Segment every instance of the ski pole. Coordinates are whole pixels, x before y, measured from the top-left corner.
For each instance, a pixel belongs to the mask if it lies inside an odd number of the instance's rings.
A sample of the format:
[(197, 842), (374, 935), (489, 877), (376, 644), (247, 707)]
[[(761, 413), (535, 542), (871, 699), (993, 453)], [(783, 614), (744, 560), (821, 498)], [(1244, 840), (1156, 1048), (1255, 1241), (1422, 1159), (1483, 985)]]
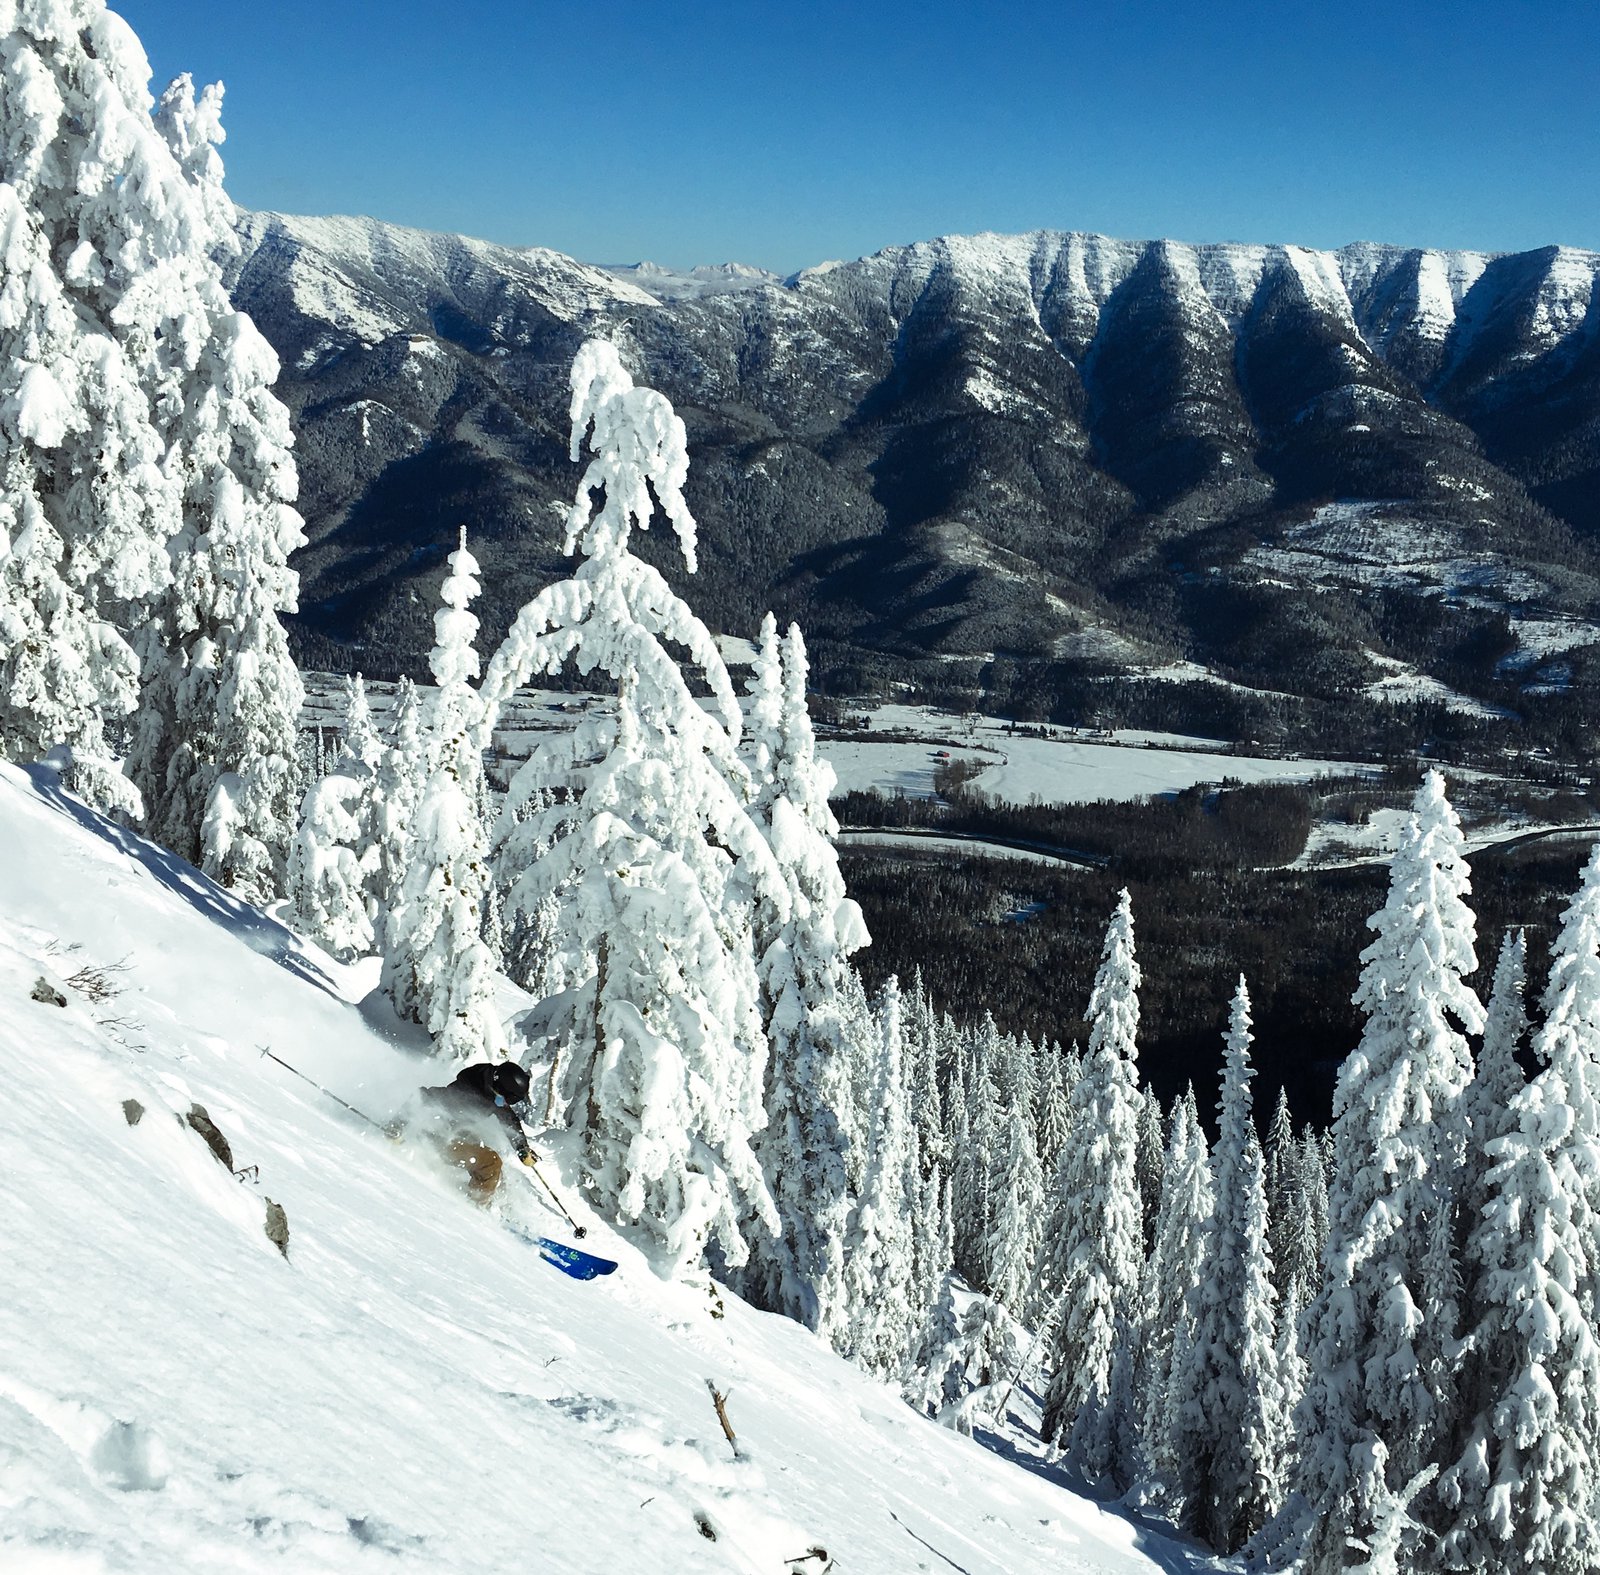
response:
[(537, 1166), (537, 1162), (530, 1150), (527, 1167), (539, 1181), (579, 1239), (583, 1239), (587, 1234), (587, 1228), (580, 1225), (574, 1220), (551, 1185)]
[[(375, 1120), (280, 1057), (265, 1046), (257, 1046), (262, 1055), (271, 1059), (378, 1131), (388, 1135), (387, 1130)], [(587, 1229), (576, 1222), (544, 1175), (539, 1169), (530, 1152), (527, 1165), (550, 1196), (556, 1207), (580, 1240), (587, 1236)]]
[(268, 1057), (353, 1114), (380, 1132), (386, 1131), (379, 1123), (278, 1056), (266, 1046), (257, 1046), (263, 1056)]

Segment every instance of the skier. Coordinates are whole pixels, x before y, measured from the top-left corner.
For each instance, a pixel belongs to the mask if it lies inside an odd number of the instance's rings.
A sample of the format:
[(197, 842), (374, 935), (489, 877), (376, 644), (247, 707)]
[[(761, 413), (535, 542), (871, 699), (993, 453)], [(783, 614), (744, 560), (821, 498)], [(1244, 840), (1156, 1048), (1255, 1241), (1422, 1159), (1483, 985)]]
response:
[(528, 1073), (515, 1061), (479, 1062), (465, 1066), (447, 1086), (421, 1089), (426, 1121), (439, 1148), (450, 1163), (465, 1172), (468, 1195), (485, 1206), (495, 1194), (501, 1178), (503, 1163), (497, 1133), (488, 1121), (491, 1116), (510, 1138), (512, 1148), (523, 1165), (534, 1165), (538, 1158), (527, 1141), (521, 1113), (526, 1111), (530, 1081)]

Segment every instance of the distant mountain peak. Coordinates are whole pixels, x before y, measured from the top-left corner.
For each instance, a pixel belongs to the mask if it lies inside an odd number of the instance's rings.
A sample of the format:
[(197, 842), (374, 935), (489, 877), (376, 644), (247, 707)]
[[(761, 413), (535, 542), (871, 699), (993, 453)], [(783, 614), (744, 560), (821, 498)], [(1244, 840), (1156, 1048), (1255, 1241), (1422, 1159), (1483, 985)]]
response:
[(604, 271), (646, 292), (661, 301), (678, 301), (781, 285), (784, 281), (779, 275), (747, 264), (731, 261), (713, 265), (702, 265), (686, 270), (670, 268), (650, 261), (643, 260), (632, 264), (601, 265)]

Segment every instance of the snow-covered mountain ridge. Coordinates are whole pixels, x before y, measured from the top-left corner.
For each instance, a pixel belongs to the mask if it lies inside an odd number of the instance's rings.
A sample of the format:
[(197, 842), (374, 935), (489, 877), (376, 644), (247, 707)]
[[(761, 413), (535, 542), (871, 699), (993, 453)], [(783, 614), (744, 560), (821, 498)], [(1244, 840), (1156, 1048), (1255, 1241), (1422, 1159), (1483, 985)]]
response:
[[(426, 644), (425, 587), (453, 523), (468, 519), (491, 566), (490, 626), (555, 573), (559, 528), (552, 506), (567, 495), (564, 370), (584, 335), (608, 336), (688, 420), (694, 458), (689, 497), (708, 547), (694, 600), (724, 630), (752, 629), (766, 607), (801, 618), (826, 671), (887, 664), (903, 671), (1000, 656), (1031, 664), (1200, 660), (1260, 689), (1359, 688), (1362, 650), (1380, 646), (1357, 587), (1349, 615), (1307, 619), (1246, 556), (1333, 499), (1373, 505), (1400, 530), (1442, 533), (1463, 563), (1493, 558), (1496, 582), (1531, 588), (1511, 609), (1587, 615), (1599, 598), (1588, 541), (1600, 524), (1600, 254), (1556, 246), (1512, 255), (1356, 243), (1339, 249), (1119, 240), (1075, 232), (949, 236), (808, 269), (785, 281), (747, 269), (594, 268), (561, 256), (357, 220), (243, 214), (231, 286), (286, 361), (281, 391), (296, 413), (311, 546), (304, 555), (303, 653), (312, 665), (414, 666)], [(1311, 678), (1282, 669), (1283, 622)], [(1314, 588), (1350, 588), (1327, 566)]]
[[(316, 217), (240, 211), (240, 236), (248, 252), (269, 241), (291, 244), (308, 272), (316, 256), (398, 280), (406, 269), (463, 271), (475, 264), (512, 278), (522, 275), (548, 304), (582, 314), (606, 303), (667, 305), (712, 294), (832, 290), (844, 279), (889, 281), (895, 293), (923, 287), (939, 272), (954, 274), (969, 288), (1028, 296), (1041, 317), (1051, 308), (1098, 313), (1141, 263), (1157, 258), (1231, 323), (1245, 316), (1268, 277), (1287, 270), (1313, 302), (1340, 314), (1375, 347), (1403, 332), (1442, 344), (1490, 265), (1516, 264), (1473, 300), (1468, 320), (1476, 328), (1490, 321), (1514, 294), (1531, 346), (1548, 349), (1582, 329), (1593, 301), (1600, 252), (1555, 245), (1523, 253), (1422, 249), (1364, 240), (1325, 251), (1291, 244), (1189, 243), (1168, 239), (1128, 241), (1090, 232), (1042, 230), (1017, 234), (948, 235), (887, 248), (852, 262), (828, 261), (785, 277), (737, 261), (675, 270), (651, 262), (590, 266), (549, 248), (505, 246), (460, 235), (419, 230), (364, 217)], [(377, 315), (361, 325), (380, 337), (404, 325), (395, 317)]]
[[(343, 1575), (362, 1569), (813, 1572), (823, 1546), (841, 1571), (907, 1572), (961, 1566), (976, 1575), (1065, 1570), (1117, 1575), (1210, 1567), (1195, 1556), (923, 1419), (788, 1321), (756, 1314), (706, 1281), (663, 1284), (634, 1246), (593, 1221), (588, 1243), (622, 1261), (614, 1277), (584, 1285), (560, 1277), (407, 1144), (393, 1144), (258, 1052), (265, 1045), (380, 1120), (439, 1068), (356, 1003), (367, 984), (181, 863), (67, 799), (47, 768), (0, 768), (0, 1061), (7, 1292), (0, 1300), (0, 1567), (35, 1573), (225, 1569)], [(235, 1180), (183, 1118), (201, 1104), (249, 1171)], [(726, 1391), (741, 1450), (734, 1459), (711, 1410), (706, 1378)], [(511, 1203), (512, 1215), (543, 1232), (557, 1224), (529, 1184)], [(290, 1229), (285, 1260), (264, 1233), (267, 1197), (284, 1207)], [(29, 998), (41, 979), (68, 1004)]]

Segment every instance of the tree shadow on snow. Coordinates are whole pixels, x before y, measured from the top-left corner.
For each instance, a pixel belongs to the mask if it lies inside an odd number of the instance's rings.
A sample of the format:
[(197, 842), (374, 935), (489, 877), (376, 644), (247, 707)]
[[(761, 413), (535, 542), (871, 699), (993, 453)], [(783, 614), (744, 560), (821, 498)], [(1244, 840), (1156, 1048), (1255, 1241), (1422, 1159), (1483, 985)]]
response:
[[(1127, 1504), (1112, 1490), (1099, 1490), (1065, 1467), (1020, 1450), (1010, 1438), (992, 1429), (974, 1426), (973, 1440), (1004, 1460), (1126, 1521), (1132, 1530), (1135, 1549), (1170, 1575), (1192, 1575), (1216, 1569), (1217, 1561), (1206, 1548), (1175, 1530), (1172, 1526)], [(1031, 1429), (1029, 1420), (1008, 1406), (1006, 1422), (1019, 1429)]]
[(65, 791), (58, 771), (46, 763), (22, 766), (39, 798), (143, 867), (161, 886), (175, 894), (206, 918), (231, 933), (257, 954), (269, 959), (300, 979), (343, 1001), (343, 997), (291, 930), (214, 882), (188, 862), (101, 815)]

